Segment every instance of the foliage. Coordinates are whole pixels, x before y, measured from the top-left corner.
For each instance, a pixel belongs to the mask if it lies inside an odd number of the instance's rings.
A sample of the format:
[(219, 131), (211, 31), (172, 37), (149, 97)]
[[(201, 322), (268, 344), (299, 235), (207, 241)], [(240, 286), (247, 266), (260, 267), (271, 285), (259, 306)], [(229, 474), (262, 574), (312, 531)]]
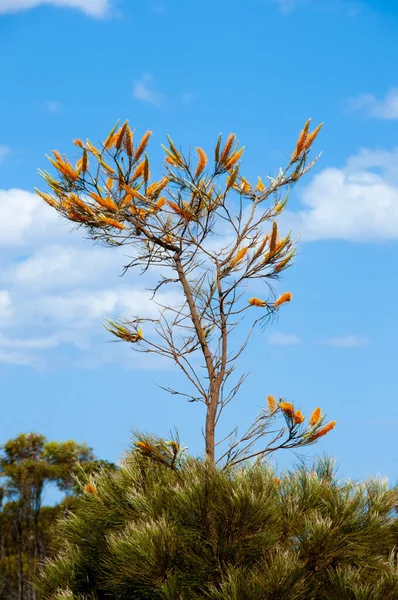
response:
[[(331, 461), (319, 460), (312, 468), (300, 467), (278, 478), (264, 459), (229, 469), (221, 469), (206, 461), (193, 459), (180, 449), (178, 442), (166, 442), (150, 436), (135, 442), (135, 450), (126, 456), (119, 469), (110, 475), (103, 471), (81, 480), (82, 495), (77, 511), (61, 520), (60, 531), (66, 543), (54, 559), (47, 561), (38, 583), (38, 596), (44, 600), (117, 598), (121, 600), (165, 599), (260, 600), (394, 600), (398, 593), (396, 508), (398, 497), (397, 490), (390, 490), (383, 480), (371, 480), (363, 484), (337, 481)], [(158, 451), (159, 461), (146, 452), (143, 443)], [(175, 459), (172, 463), (167, 459), (169, 446)]]
[[(286, 167), (265, 185), (260, 177), (254, 186), (242, 175), (240, 162), (244, 149), (237, 143), (235, 134), (230, 134), (223, 145), (221, 135), (217, 140), (212, 164), (203, 148), (197, 147), (197, 161), (184, 155), (168, 137), (162, 178), (151, 179), (151, 167), (147, 149), (152, 132), (147, 131), (136, 145), (127, 120), (120, 128), (116, 125), (99, 147), (79, 139), (73, 141), (81, 154), (75, 166), (55, 149), (50, 162), (57, 171), (57, 179), (48, 172), (40, 171), (52, 193), (37, 191), (40, 196), (64, 218), (85, 228), (90, 238), (111, 247), (128, 246), (133, 248), (134, 255), (124, 271), (138, 267), (145, 273), (161, 266), (161, 273), (153, 290), (153, 300), (159, 308), (158, 319), (137, 316), (127, 320), (108, 320), (107, 327), (116, 338), (130, 343), (136, 350), (166, 357), (180, 368), (190, 389), (183, 391), (166, 388), (171, 394), (180, 394), (192, 402), (201, 402), (206, 406), (205, 449), (208, 461), (231, 466), (261, 453), (265, 455), (282, 448), (296, 448), (313, 442), (335, 427), (333, 421), (321, 428), (323, 417), (310, 429), (301, 427), (304, 417), (287, 402), (273, 400), (273, 410), (263, 411), (240, 439), (235, 428), (227, 438), (231, 447), (216, 458), (215, 430), (223, 409), (236, 395), (245, 379), (245, 374), (235, 378), (236, 361), (246, 346), (256, 324), (265, 323), (293, 298), (289, 291), (276, 298), (271, 283), (291, 264), (296, 248), (290, 234), (280, 237), (277, 220), (286, 206), (288, 194), (282, 194), (310, 170), (317, 158), (308, 163), (308, 156), (322, 125), (310, 132), (310, 119), (300, 133), (293, 153)], [(248, 286), (258, 289), (265, 284), (267, 296), (244, 298)], [(271, 432), (276, 416), (287, 416), (287, 427)], [(165, 304), (161, 294), (166, 288), (176, 295), (176, 302)], [(244, 317), (255, 315), (249, 328), (234, 331)], [(255, 447), (268, 434), (270, 440), (259, 450)], [(237, 331), (245, 331), (240, 339)]]
[[(49, 442), (43, 435), (31, 433), (19, 435), (3, 444), (0, 459), (0, 475), (3, 485), (0, 496), (0, 542), (1, 546), (0, 567), (0, 598), (6, 600), (29, 600), (36, 596), (30, 580), (36, 575), (38, 565), (49, 553), (51, 548), (58, 546), (60, 541), (52, 532), (52, 527), (58, 517), (73, 507), (76, 485), (73, 477), (82, 471), (89, 473), (99, 467), (91, 449), (85, 444), (79, 444), (73, 441), (61, 442)], [(43, 506), (43, 495), (47, 486), (52, 483), (68, 495), (66, 499), (54, 506)]]

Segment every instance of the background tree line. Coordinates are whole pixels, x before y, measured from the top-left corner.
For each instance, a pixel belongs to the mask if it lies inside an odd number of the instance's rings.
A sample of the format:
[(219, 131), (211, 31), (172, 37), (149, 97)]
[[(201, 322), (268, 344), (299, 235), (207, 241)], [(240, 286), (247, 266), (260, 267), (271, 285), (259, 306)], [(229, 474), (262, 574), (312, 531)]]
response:
[[(74, 478), (78, 473), (91, 472), (101, 464), (107, 465), (106, 461), (97, 461), (89, 446), (74, 441), (58, 442), (49, 441), (42, 435), (35, 433), (21, 434), (1, 446), (0, 463), (0, 599), (5, 600), (35, 600), (36, 594), (32, 582), (37, 575), (39, 564), (61, 543), (53, 527), (58, 517), (72, 509), (76, 501), (79, 490)], [(63, 493), (62, 501), (51, 506), (43, 505), (44, 495), (50, 484)]]

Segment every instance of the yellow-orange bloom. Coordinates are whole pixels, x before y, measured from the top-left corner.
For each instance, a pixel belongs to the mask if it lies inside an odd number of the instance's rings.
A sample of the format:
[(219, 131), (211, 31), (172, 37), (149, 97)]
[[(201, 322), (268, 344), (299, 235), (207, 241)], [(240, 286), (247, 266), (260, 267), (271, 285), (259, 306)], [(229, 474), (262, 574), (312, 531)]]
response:
[(281, 484), (281, 479), (279, 477), (275, 477), (274, 476), (273, 481), (277, 486), (280, 486)]
[(53, 207), (59, 207), (60, 205), (51, 195), (47, 193), (41, 192), (36, 188), (35, 189), (36, 193), (48, 204)]
[(311, 120), (312, 119), (308, 119), (300, 133), (297, 141), (295, 150), (291, 158), (291, 161), (294, 162), (298, 159), (305, 147), (306, 142), (308, 134), (309, 127)]
[(126, 127), (125, 135), (124, 144), (127, 155), (130, 157), (133, 155), (133, 135), (131, 130), (129, 126)]
[(311, 414), (309, 422), (310, 426), (314, 426), (315, 425), (320, 421), (321, 417), (321, 410), (318, 406)]
[(143, 176), (145, 171), (145, 160), (143, 160), (136, 168), (133, 173), (130, 182), (134, 182), (138, 178)]
[(244, 146), (241, 148), (232, 155), (227, 162), (225, 166), (226, 169), (229, 170), (232, 168), (241, 157), (245, 148)]
[(296, 411), (294, 414), (294, 423), (296, 424), (300, 424), (304, 422), (305, 418), (303, 414), (300, 410), (296, 410)]
[(325, 435), (330, 431), (333, 430), (336, 424), (336, 421), (332, 421), (327, 424), (316, 432), (315, 434), (310, 437), (310, 441), (314, 441)]
[(157, 200), (156, 205), (156, 207), (159, 208), (163, 207), (167, 202), (167, 199), (163, 196), (162, 196)]
[(260, 177), (258, 177), (258, 184), (257, 182), (256, 190), (261, 192), (265, 190), (265, 187)]
[(195, 173), (195, 177), (197, 177), (202, 173), (206, 166), (208, 161), (207, 156), (203, 149), (199, 147), (195, 149), (198, 151), (199, 158)]
[(76, 140), (73, 140), (73, 144), (81, 148), (84, 148), (84, 144), (83, 144), (82, 140), (78, 139), (74, 139)]
[(220, 164), (223, 164), (226, 159), (227, 159), (236, 137), (235, 134), (230, 134), (227, 139), (223, 150), (220, 157)]
[(280, 402), (279, 405), (280, 408), (284, 413), (287, 416), (291, 419), (293, 419), (295, 414), (294, 407), (292, 403), (286, 402)]
[(148, 130), (144, 135), (141, 140), (136, 150), (134, 158), (136, 160), (138, 160), (144, 151), (148, 143), (149, 139), (153, 132)]
[(250, 299), (249, 298), (248, 303), (252, 306), (264, 307), (268, 304), (264, 300), (254, 297)]
[(172, 201), (167, 202), (171, 208), (178, 214), (183, 218), (186, 220), (190, 220), (194, 217), (186, 210), (185, 210)]
[(162, 190), (166, 187), (169, 182), (169, 178), (167, 177), (163, 177), (162, 179), (158, 181), (153, 183), (147, 188), (147, 192), (146, 192), (148, 196), (152, 196), (156, 198)]
[(270, 243), (270, 251), (272, 254), (275, 250), (276, 245), (278, 236), (278, 226), (276, 221), (274, 221), (272, 225), (272, 229)]
[(305, 142), (305, 148), (306, 150), (309, 149), (312, 144), (317, 136), (319, 132), (323, 126), (323, 123), (322, 123), (310, 134), (309, 134)]
[(277, 307), (287, 302), (290, 302), (292, 298), (292, 293), (290, 292), (285, 292), (275, 301), (274, 306)]
[(95, 485), (91, 483), (87, 483), (84, 487), (84, 491), (87, 493), (94, 495), (97, 494), (97, 489)]
[(90, 192), (90, 196), (99, 204), (104, 208), (114, 212), (118, 208), (115, 202), (110, 197), (106, 197), (104, 198), (97, 194), (93, 192)]
[(230, 266), (233, 267), (240, 263), (242, 261), (246, 254), (248, 250), (248, 247), (243, 247), (243, 248), (239, 250), (235, 258), (231, 261)]
[(113, 227), (121, 230), (125, 229), (125, 226), (121, 223), (115, 220), (110, 218), (105, 217), (101, 220), (104, 222)]
[(275, 398), (271, 395), (268, 395), (267, 398), (268, 409), (270, 413), (274, 413), (277, 407)]
[(134, 445), (138, 448), (144, 453), (148, 454), (153, 452), (154, 450), (153, 446), (150, 444), (146, 442), (134, 442)]

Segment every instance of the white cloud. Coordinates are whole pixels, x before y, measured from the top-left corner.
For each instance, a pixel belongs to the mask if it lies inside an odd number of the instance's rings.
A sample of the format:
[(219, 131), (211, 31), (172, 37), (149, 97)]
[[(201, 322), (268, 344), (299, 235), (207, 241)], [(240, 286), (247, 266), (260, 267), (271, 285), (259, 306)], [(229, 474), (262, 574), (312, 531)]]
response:
[(6, 323), (10, 320), (12, 316), (14, 311), (12, 303), (10, 294), (8, 290), (0, 290), (0, 324)]
[(143, 102), (147, 102), (153, 105), (158, 108), (160, 107), (162, 100), (162, 95), (154, 89), (153, 84), (153, 77), (149, 74), (145, 74), (138, 80), (134, 81), (133, 86), (133, 97), (138, 100)]
[(3, 162), (6, 157), (10, 152), (10, 148), (9, 147), (4, 145), (0, 145), (0, 164)]
[(7, 190), (0, 190), (0, 246), (24, 246), (31, 245), (33, 241), (40, 239), (42, 241), (47, 238), (59, 238), (60, 235), (64, 235), (68, 232), (67, 228), (53, 209), (47, 205), (34, 193), (19, 189), (11, 189)]
[(275, 346), (283, 346), (296, 345), (301, 343), (301, 339), (297, 335), (293, 334), (287, 334), (279, 332), (272, 332), (268, 337), (268, 343)]
[(39, 6), (46, 5), (58, 7), (66, 7), (79, 9), (86, 14), (93, 17), (100, 18), (106, 16), (108, 13), (110, 8), (110, 4), (109, 0), (0, 0), (0, 14), (12, 13), (35, 8)]
[(338, 337), (334, 337), (326, 339), (321, 342), (324, 345), (335, 347), (344, 348), (348, 348), (361, 347), (366, 345), (370, 342), (368, 338), (356, 335), (349, 334), (344, 336)]
[(336, 239), (343, 239), (351, 241), (374, 241), (398, 239), (398, 148), (392, 151), (363, 149), (355, 156), (351, 157), (343, 168), (326, 168), (314, 177), (307, 187), (299, 191), (299, 197), (306, 208), (295, 212), (286, 211), (284, 225), (292, 228), (295, 233), (302, 232), (303, 240)]
[(373, 117), (388, 120), (398, 119), (398, 87), (390, 90), (383, 99), (378, 99), (372, 94), (365, 94), (361, 95), (356, 98), (352, 98), (348, 100), (348, 110), (353, 111), (359, 111), (363, 112), (367, 115)]
[(97, 248), (80, 248), (69, 245), (58, 246), (46, 245), (27, 258), (12, 266), (3, 276), (6, 283), (11, 283), (30, 291), (37, 291), (63, 289), (91, 284), (95, 286), (98, 281), (98, 273), (101, 272), (103, 278), (113, 273), (115, 276), (120, 267), (120, 253), (114, 253), (110, 250)]

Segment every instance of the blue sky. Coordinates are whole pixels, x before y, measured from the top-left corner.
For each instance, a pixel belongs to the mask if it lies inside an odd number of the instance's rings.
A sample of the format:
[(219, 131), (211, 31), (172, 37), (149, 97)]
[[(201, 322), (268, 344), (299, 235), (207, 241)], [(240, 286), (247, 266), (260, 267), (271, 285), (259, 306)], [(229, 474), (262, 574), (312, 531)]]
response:
[[(279, 320), (264, 332), (257, 332), (241, 363), (252, 372), (239, 396), (226, 411), (219, 435), (238, 424), (247, 425), (264, 405), (267, 393), (285, 397), (307, 413), (319, 404), (338, 425), (333, 433), (303, 454), (308, 457), (324, 453), (335, 455), (341, 475), (357, 479), (378, 474), (397, 480), (398, 450), (395, 442), (398, 423), (396, 366), (398, 225), (398, 9), (393, 1), (273, 0), (179, 2), (168, 0), (0, 0), (0, 116), (0, 369), (3, 413), (0, 423), (0, 441), (24, 431), (38, 431), (53, 439), (87, 441), (99, 456), (116, 461), (128, 444), (132, 427), (166, 436), (174, 425), (194, 455), (202, 452), (203, 407), (164, 394), (154, 382), (172, 386), (179, 377), (172, 369), (132, 352), (127, 346), (107, 343), (109, 336), (102, 326), (102, 316), (127, 316), (146, 303), (145, 282), (132, 274), (119, 278), (124, 261), (120, 252), (95, 247), (67, 226), (31, 192), (41, 182), (36, 168), (47, 168), (45, 154), (55, 148), (74, 156), (73, 138), (102, 139), (117, 119), (128, 119), (136, 131), (154, 130), (150, 154), (160, 160), (160, 146), (168, 132), (180, 146), (212, 148), (219, 133), (236, 132), (246, 149), (243, 167), (249, 178), (275, 174), (290, 155), (300, 128), (308, 117), (325, 124), (315, 149), (324, 153), (311, 174), (293, 191), (285, 220), (301, 238), (296, 265), (285, 273), (277, 289), (293, 291), (293, 302), (281, 310)], [(294, 455), (279, 454), (274, 458), (282, 469), (296, 460)]]

